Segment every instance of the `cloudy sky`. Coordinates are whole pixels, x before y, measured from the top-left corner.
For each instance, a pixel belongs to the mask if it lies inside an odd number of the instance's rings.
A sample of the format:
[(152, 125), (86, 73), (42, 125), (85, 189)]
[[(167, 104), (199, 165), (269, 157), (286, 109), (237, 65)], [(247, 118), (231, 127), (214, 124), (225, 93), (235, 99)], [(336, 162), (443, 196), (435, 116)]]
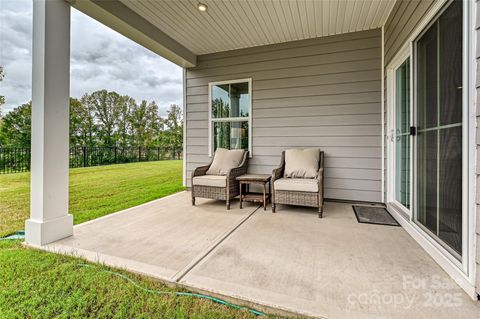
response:
[[(80, 97), (86, 93), (101, 89), (113, 90), (123, 95), (128, 95), (133, 97), (138, 101), (145, 99), (149, 101), (155, 100), (159, 106), (162, 116), (171, 103), (182, 105), (182, 72), (181, 68), (146, 49), (72, 8), (71, 19), (71, 97)], [(6, 104), (1, 108), (4, 113), (21, 104), (31, 100), (31, 69), (32, 25), (32, 0), (0, 0), (0, 65), (4, 67), (5, 78), (0, 84), (0, 95), (6, 96)]]

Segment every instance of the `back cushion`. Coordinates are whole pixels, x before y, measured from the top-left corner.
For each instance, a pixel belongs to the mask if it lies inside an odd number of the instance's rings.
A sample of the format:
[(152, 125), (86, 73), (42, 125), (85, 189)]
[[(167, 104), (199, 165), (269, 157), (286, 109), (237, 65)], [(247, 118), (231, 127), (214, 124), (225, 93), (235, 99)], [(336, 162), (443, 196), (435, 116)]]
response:
[(284, 177), (295, 178), (316, 178), (318, 173), (319, 165), (320, 149), (291, 149), (285, 151), (285, 166)]
[(229, 170), (233, 168), (237, 167), (241, 164), (244, 154), (245, 150), (230, 150), (221, 148), (217, 148), (215, 152), (213, 161), (210, 167), (205, 174), (210, 175), (226, 175)]

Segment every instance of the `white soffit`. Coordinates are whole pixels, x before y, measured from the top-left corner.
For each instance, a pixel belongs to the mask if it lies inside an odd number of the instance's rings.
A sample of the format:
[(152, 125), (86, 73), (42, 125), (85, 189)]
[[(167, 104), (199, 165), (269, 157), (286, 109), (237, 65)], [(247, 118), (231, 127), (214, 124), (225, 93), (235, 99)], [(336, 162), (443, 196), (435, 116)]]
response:
[[(198, 55), (271, 44), (312, 38), (379, 28), (384, 24), (396, 0), (229, 0), (120, 0), (125, 5), (192, 52)], [(199, 2), (206, 4), (208, 8), (207, 12), (200, 12), (197, 8)]]

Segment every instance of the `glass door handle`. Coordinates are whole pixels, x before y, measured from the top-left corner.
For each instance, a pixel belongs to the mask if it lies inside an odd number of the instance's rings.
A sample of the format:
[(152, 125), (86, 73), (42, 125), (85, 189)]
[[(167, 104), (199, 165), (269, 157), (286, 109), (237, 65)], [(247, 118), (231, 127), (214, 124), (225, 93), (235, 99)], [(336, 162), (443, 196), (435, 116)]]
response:
[(410, 129), (410, 134), (411, 136), (415, 136), (417, 133), (417, 128), (415, 126), (411, 126)]

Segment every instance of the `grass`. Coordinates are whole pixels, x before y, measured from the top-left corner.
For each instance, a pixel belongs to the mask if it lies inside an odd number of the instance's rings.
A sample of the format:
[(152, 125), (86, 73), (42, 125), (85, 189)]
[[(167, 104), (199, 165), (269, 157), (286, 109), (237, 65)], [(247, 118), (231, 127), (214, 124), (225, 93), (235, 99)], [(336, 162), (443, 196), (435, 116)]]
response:
[[(175, 160), (173, 161), (147, 162), (72, 169), (70, 171), (70, 204), (69, 211), (74, 217), (74, 223), (77, 224), (124, 209), (138, 205), (182, 190), (182, 161)], [(24, 228), (24, 221), (29, 217), (30, 177), (29, 173), (12, 174), (0, 175), (0, 237), (13, 233)]]
[(0, 241), (0, 318), (7, 318), (254, 318), (255, 316), (245, 310), (237, 310), (206, 300), (183, 296), (161, 295), (146, 292), (124, 279), (106, 272), (105, 270), (118, 272), (128, 277), (144, 288), (172, 292), (173, 288), (153, 279), (100, 265), (89, 267), (82, 267), (85, 261), (77, 258), (49, 253), (33, 249), (24, 248), (19, 241)]

